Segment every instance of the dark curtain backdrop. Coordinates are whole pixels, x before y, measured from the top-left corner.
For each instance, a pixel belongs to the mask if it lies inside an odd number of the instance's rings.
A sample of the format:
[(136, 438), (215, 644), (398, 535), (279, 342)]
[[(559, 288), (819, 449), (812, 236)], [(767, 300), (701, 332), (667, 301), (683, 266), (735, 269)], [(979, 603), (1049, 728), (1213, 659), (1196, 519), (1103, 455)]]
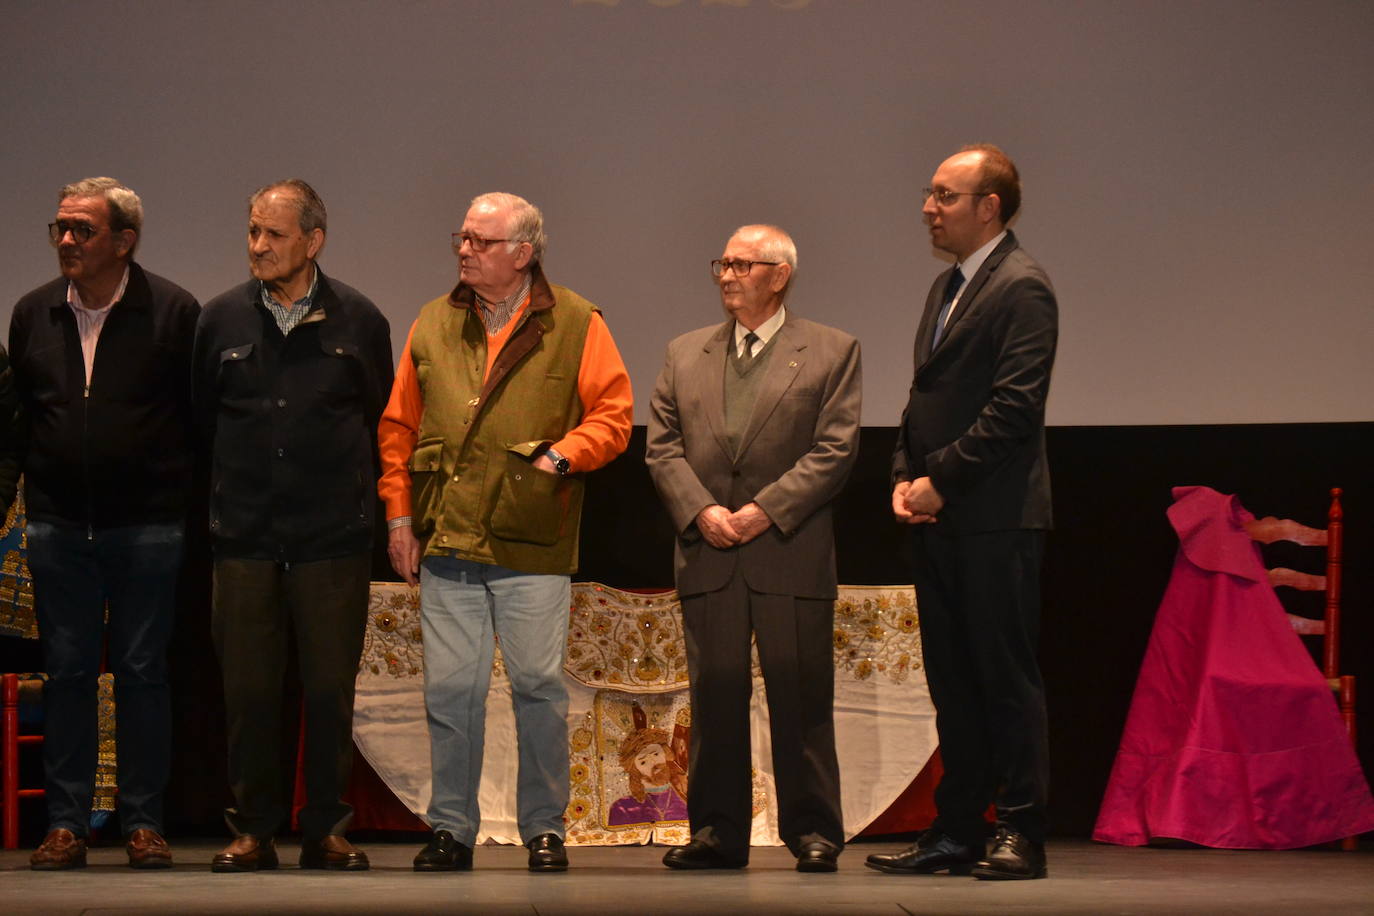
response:
[[(1165, 515), (1173, 485), (1201, 484), (1238, 495), (1249, 510), (1323, 526), (1330, 486), (1345, 488), (1346, 527), (1344, 669), (1362, 679), (1366, 699), (1360, 710), (1360, 755), (1368, 775), (1374, 765), (1374, 603), (1374, 423), (1211, 426), (1058, 427), (1048, 430), (1057, 523), (1047, 548), (1041, 656), (1049, 697), (1052, 758), (1051, 811), (1057, 835), (1088, 836), (1112, 763), (1154, 616), (1168, 579), (1177, 543)], [(188, 565), (173, 653), (177, 748), (168, 803), (169, 829), (182, 834), (223, 833), (220, 813), (225, 803), (223, 717), (217, 669), (208, 638), (208, 557), (203, 537), (196, 537)], [(672, 527), (661, 510), (643, 464), (644, 427), (637, 427), (628, 453), (590, 479), (583, 529), (581, 578), (621, 587), (670, 587)], [(853, 584), (907, 583), (902, 533), (888, 515), (888, 460), (896, 429), (871, 426), (863, 431), (859, 464), (841, 499), (837, 520), (840, 579)], [(41, 666), (35, 642), (0, 637), (0, 670), (31, 670)], [(40, 803), (25, 803), (26, 841), (42, 830)], [(1283, 564), (1320, 573), (1320, 557), (1284, 555)], [(390, 578), (384, 554), (378, 550), (376, 576)], [(1321, 613), (1315, 601), (1299, 602), (1299, 611)]]

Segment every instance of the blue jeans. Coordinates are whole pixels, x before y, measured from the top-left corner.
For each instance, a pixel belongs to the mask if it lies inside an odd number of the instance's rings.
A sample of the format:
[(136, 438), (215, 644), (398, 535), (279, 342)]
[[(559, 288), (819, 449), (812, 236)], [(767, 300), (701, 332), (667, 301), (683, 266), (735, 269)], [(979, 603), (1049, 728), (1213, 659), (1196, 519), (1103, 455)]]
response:
[[(116, 709), (118, 812), (124, 833), (145, 827), (162, 833), (164, 792), (169, 770), (171, 719), (166, 657), (175, 611), (177, 582), (183, 554), (183, 527), (179, 524), (152, 524), (93, 530), (28, 520), (26, 528), (27, 557), (34, 581), (35, 608), (46, 669), (44, 759), (49, 829), (66, 828), (83, 837), (88, 833), (97, 761), (97, 681), (105, 637), (108, 630), (108, 669), (113, 673)], [(108, 603), (108, 627), (103, 621)]]
[(450, 557), (428, 557), (421, 568), (421, 616), (425, 661), (425, 696), (431, 748), (432, 796), (426, 818), (434, 830), (449, 830), (459, 842), (472, 846), (480, 824), (478, 788), (482, 768), (486, 702), (494, 654), (493, 633), (499, 638), (506, 670), (511, 683), (518, 743), (517, 815), (521, 838), (526, 842), (544, 833), (564, 834), (563, 818), (569, 798), (568, 732), (568, 695), (563, 673), (570, 602), (569, 576), (531, 574)]

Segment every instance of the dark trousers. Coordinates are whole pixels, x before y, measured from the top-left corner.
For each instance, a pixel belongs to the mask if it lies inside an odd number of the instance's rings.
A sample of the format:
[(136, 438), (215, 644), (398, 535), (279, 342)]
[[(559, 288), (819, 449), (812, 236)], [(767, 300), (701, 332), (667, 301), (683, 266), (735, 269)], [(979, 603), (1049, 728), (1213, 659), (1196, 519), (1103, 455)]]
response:
[(225, 813), (233, 832), (268, 838), (283, 828), (289, 817), (288, 785), (292, 774), (282, 771), (283, 696), (289, 641), (294, 632), (304, 701), (304, 768), (307, 802), (301, 813), (301, 827), (306, 841), (344, 832), (353, 810), (342, 801), (352, 763), (352, 715), (356, 675), (361, 653), (369, 597), (370, 553), (320, 561), (284, 564), (263, 560), (217, 558), (214, 564), (212, 632), (223, 675), (228, 731), (228, 774), (236, 806)]
[(1044, 841), (1048, 772), (1047, 724), (1043, 686), (1037, 659), (1040, 612), (1040, 570), (1044, 541), (1044, 531), (1019, 530), (947, 535), (936, 523), (914, 531), (914, 573), (927, 682), (937, 711), (937, 729), (945, 772), (935, 794), (938, 813), (935, 827), (966, 844), (980, 842), (989, 832), (983, 816), (989, 804), (996, 805), (998, 820), (1039, 843)]
[(169, 772), (171, 721), (167, 666), (167, 649), (173, 624), (184, 537), (181, 524), (142, 525), (90, 531), (84, 527), (66, 527), (30, 520), (26, 528), (27, 558), (34, 582), (35, 609), (46, 668), (44, 763), (49, 829), (66, 828), (81, 836), (88, 834), (97, 762), (97, 678), (108, 633), (107, 667), (114, 675), (119, 818), (124, 832), (145, 828), (163, 831), (163, 796)]
[(749, 854), (752, 800), (750, 732), (751, 664), (751, 630), (755, 637), (767, 695), (780, 836), (794, 854), (803, 843), (824, 842), (840, 849), (844, 842), (833, 719), (833, 601), (751, 592), (738, 575), (723, 590), (682, 598), (692, 713), (688, 783), (688, 808), (692, 832), (730, 857), (746, 861)]

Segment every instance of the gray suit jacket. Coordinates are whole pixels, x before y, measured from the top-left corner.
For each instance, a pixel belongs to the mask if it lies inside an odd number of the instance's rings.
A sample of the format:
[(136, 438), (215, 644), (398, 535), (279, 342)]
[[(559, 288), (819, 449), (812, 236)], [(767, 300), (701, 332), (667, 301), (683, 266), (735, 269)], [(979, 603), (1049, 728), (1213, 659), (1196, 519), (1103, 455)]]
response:
[[(724, 376), (735, 321), (690, 332), (672, 341), (650, 402), (645, 461), (677, 531), (675, 574), (679, 591), (687, 596), (721, 589), (738, 570), (755, 591), (824, 599), (836, 596), (836, 580), (831, 501), (839, 494), (857, 456), (861, 398), (860, 349), (855, 337), (789, 314), (773, 341), (773, 351), (737, 456), (727, 452), (724, 424)], [(774, 524), (756, 539), (742, 546), (721, 550), (707, 544), (694, 522), (701, 510), (716, 503), (735, 510), (751, 501), (758, 503)]]

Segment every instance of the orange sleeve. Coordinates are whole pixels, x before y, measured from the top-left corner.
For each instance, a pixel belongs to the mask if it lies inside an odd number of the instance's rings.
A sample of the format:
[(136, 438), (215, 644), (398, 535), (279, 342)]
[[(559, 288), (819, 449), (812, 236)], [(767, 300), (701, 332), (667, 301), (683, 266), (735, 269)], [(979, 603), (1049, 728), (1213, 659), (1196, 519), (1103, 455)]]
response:
[(416, 443), (423, 410), (423, 405), (411, 352), (411, 337), (414, 331), (414, 323), (410, 330), (397, 370), (390, 396), (379, 423), (378, 438), (382, 472), (378, 485), (378, 493), (384, 504), (387, 520), (411, 515), (411, 479), (408, 465)]
[(610, 462), (627, 448), (633, 421), (633, 400), (629, 376), (601, 313), (594, 312), (589, 325), (578, 376), (578, 389), (584, 413), (579, 424), (552, 446), (568, 460), (572, 472), (592, 471)]

